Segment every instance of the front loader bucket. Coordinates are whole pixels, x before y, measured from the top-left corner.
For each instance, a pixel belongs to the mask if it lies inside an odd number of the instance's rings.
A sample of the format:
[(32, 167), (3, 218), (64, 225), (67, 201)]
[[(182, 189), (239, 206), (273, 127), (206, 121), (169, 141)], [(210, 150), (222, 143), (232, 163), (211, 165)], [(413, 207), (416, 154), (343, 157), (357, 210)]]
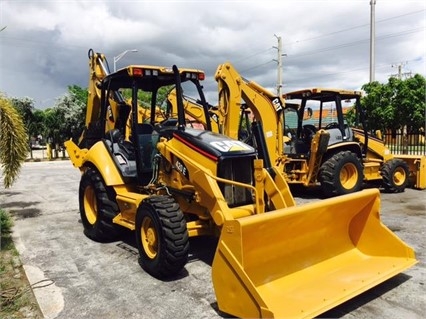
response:
[(228, 221), (224, 223), (212, 267), (212, 278), (219, 309), (235, 316), (247, 318), (312, 318), (371, 288), (405, 270), (416, 263), (414, 251), (381, 223), (379, 214), (380, 206), (379, 190), (371, 189), (308, 204)]

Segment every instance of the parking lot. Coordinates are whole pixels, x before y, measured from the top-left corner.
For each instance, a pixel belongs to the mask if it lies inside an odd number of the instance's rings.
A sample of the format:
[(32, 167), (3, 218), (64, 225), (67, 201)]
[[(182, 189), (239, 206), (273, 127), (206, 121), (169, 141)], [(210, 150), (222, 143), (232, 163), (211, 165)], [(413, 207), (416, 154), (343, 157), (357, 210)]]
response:
[[(218, 311), (211, 281), (211, 263), (215, 247), (214, 239), (202, 238), (191, 239), (190, 260), (181, 276), (173, 281), (160, 281), (146, 274), (140, 267), (132, 233), (128, 233), (119, 241), (102, 244), (93, 242), (84, 236), (78, 209), (78, 189), (80, 174), (68, 160), (25, 162), (19, 178), (12, 188), (6, 190), (0, 186), (1, 207), (11, 212), (15, 219), (14, 238), (30, 282), (36, 282), (46, 279), (51, 285), (33, 290), (46, 318), (218, 318), (230, 317)], [(331, 318), (423, 318), (426, 311), (425, 226), (426, 204), (426, 191), (408, 189), (402, 194), (381, 194), (381, 211), (382, 221), (403, 240), (415, 249), (419, 263), (403, 273), (343, 304), (322, 316)], [(298, 204), (319, 200), (315, 192), (294, 195)]]

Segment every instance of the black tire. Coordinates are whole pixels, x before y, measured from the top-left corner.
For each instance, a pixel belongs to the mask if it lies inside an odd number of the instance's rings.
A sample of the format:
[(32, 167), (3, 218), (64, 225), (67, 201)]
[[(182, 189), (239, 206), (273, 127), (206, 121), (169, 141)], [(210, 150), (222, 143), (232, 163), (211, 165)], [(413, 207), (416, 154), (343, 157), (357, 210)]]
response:
[(384, 164), (381, 169), (382, 184), (386, 192), (395, 193), (403, 192), (407, 186), (409, 181), (409, 168), (407, 163), (401, 159), (391, 159)]
[(178, 205), (172, 197), (160, 195), (158, 196), (152, 196), (143, 201), (138, 209), (136, 217), (136, 242), (139, 253), (139, 263), (144, 270), (151, 275), (159, 279), (166, 279), (177, 275), (183, 268), (187, 262), (188, 258), (189, 246), (188, 233), (184, 216)]
[(118, 206), (115, 200), (115, 193), (113, 189), (106, 186), (99, 172), (92, 168), (88, 168), (82, 176), (79, 189), (79, 201), (80, 213), (85, 235), (91, 239), (99, 242), (110, 241), (117, 238), (122, 229), (119, 225), (113, 224), (112, 220), (119, 212)]
[(363, 181), (363, 168), (359, 158), (353, 153), (349, 151), (344, 151), (335, 154), (322, 164), (319, 174), (319, 179), (323, 193), (327, 197), (331, 197), (355, 192), (361, 189)]

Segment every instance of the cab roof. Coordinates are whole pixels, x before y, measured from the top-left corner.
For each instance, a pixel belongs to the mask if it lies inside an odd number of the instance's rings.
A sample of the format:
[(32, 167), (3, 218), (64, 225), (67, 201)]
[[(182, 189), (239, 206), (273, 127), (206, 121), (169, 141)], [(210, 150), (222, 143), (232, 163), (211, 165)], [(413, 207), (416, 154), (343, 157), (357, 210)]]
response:
[[(174, 73), (171, 67), (155, 66), (147, 65), (131, 65), (110, 74), (103, 79), (102, 84), (103, 88), (108, 89), (116, 90), (124, 88), (131, 88), (135, 80), (139, 89), (150, 92), (154, 91), (160, 87), (175, 84)], [(191, 80), (204, 80), (205, 74), (203, 70), (184, 68), (178, 68), (182, 83)]]
[(312, 88), (308, 89), (305, 89), (286, 93), (282, 96), (287, 100), (298, 99), (302, 99), (315, 100), (325, 102), (334, 101), (336, 96), (339, 94), (342, 100), (349, 99), (358, 98), (362, 96), (362, 93), (359, 91), (339, 89), (329, 88)]

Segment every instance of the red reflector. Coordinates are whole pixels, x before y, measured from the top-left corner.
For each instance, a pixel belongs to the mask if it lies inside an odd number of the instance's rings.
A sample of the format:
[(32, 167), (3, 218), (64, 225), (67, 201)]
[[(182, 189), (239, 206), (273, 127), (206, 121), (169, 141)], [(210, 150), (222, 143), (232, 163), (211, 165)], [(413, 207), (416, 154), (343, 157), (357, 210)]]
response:
[(199, 73), (198, 76), (199, 81), (200, 80), (204, 80), (205, 78), (205, 74), (203, 73)]
[(133, 75), (136, 76), (142, 76), (143, 74), (143, 73), (142, 69), (136, 68), (134, 69), (133, 70)]

